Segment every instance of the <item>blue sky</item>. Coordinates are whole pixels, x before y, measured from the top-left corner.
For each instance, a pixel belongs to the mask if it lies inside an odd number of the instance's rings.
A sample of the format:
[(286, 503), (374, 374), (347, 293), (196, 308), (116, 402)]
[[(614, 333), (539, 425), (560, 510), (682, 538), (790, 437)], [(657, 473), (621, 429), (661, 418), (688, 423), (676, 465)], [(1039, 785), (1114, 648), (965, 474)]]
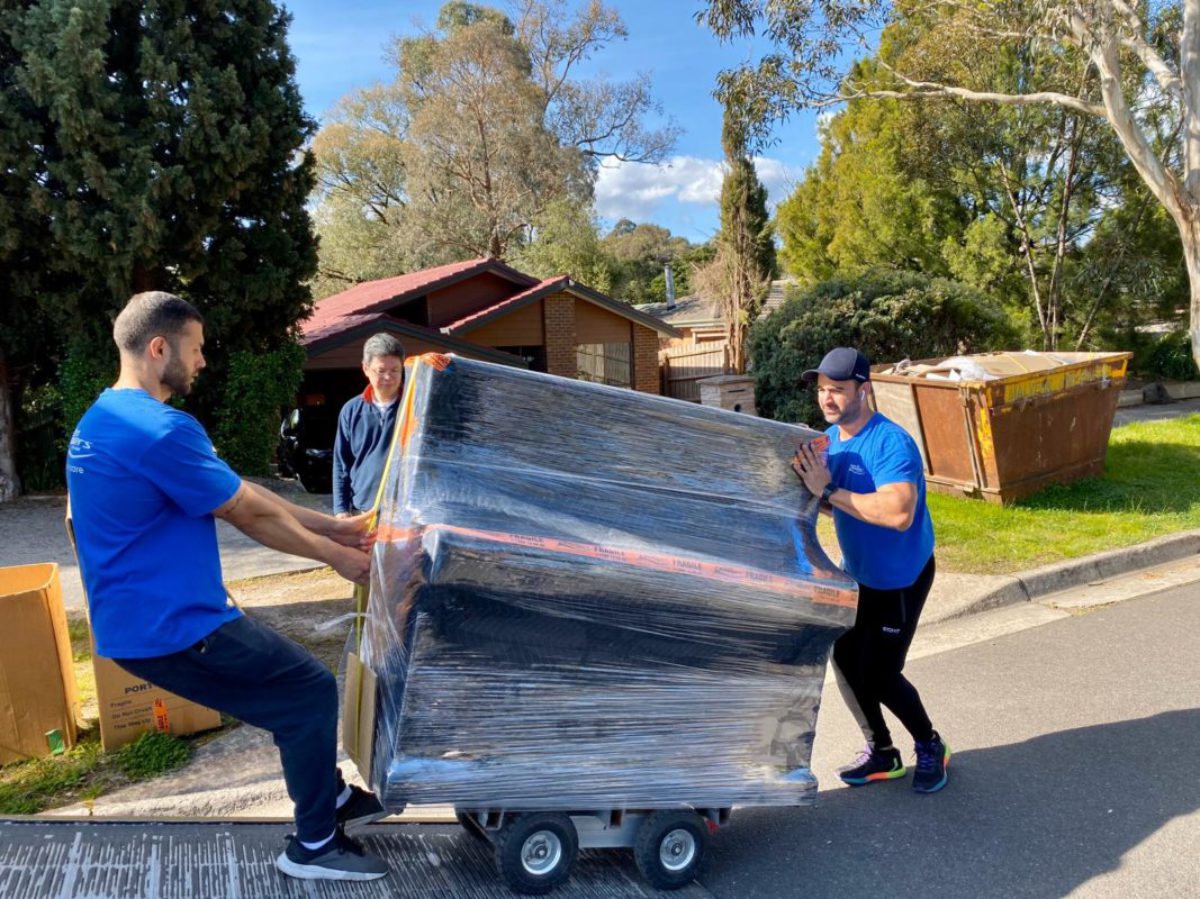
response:
[[(642, 71), (650, 73), (656, 99), (683, 130), (670, 161), (661, 167), (627, 164), (603, 168), (596, 188), (597, 210), (607, 225), (623, 217), (660, 224), (694, 241), (707, 240), (718, 227), (717, 198), (721, 181), (721, 107), (711, 95), (718, 71), (754, 57), (750, 42), (722, 45), (692, 18), (701, 5), (693, 0), (607, 0), (623, 17), (630, 37), (601, 51), (584, 71), (623, 81)], [(392, 74), (383, 56), (392, 38), (431, 29), (443, 0), (403, 0), (389, 3), (378, 0), (283, 0), (294, 17), (289, 39), (297, 61), (297, 80), (309, 112), (319, 120), (336, 101), (351, 90), (389, 79)], [(819, 151), (815, 115), (804, 112), (775, 128), (775, 143), (757, 160), (760, 178), (766, 183), (772, 204), (782, 200)], [(504, 0), (491, 4), (506, 10)], [(581, 1), (569, 0), (573, 8)]]

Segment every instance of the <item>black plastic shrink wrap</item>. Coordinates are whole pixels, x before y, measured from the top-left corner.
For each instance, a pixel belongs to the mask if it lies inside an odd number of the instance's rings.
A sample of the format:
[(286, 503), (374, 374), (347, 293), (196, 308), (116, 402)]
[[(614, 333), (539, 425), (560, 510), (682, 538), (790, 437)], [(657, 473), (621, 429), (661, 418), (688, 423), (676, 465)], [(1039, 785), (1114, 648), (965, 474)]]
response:
[(383, 486), (370, 596), (359, 652), (378, 682), (371, 782), (390, 809), (412, 804), (452, 804), (461, 808), (578, 809), (807, 804), (817, 789), (808, 766), (826, 664), (833, 641), (854, 622), (857, 588), (827, 557), (815, 539), (816, 502), (789, 468), (797, 444), (821, 436), (808, 429), (624, 390), (452, 357), (411, 364), (398, 431)]

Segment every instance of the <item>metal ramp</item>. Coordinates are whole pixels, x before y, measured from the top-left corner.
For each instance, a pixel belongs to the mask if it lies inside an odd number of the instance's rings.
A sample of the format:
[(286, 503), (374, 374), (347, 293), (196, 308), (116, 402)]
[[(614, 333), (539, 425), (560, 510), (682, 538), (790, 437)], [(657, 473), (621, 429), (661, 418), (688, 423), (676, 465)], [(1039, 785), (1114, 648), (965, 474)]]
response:
[[(7, 899), (305, 899), (402, 899), (406, 897), (465, 897), (469, 899), (493, 899), (512, 895), (496, 874), (489, 847), (456, 826), (376, 824), (354, 834), (368, 849), (386, 859), (392, 871), (387, 878), (367, 883), (298, 881), (281, 874), (273, 865), (290, 827), (283, 823), (239, 823), (200, 821), (108, 821), (23, 818), (0, 820), (0, 897)], [(670, 896), (679, 899), (711, 899), (711, 894), (697, 883), (667, 894), (652, 889), (642, 881), (628, 852), (582, 852), (570, 882), (547, 895), (564, 899), (635, 899)]]

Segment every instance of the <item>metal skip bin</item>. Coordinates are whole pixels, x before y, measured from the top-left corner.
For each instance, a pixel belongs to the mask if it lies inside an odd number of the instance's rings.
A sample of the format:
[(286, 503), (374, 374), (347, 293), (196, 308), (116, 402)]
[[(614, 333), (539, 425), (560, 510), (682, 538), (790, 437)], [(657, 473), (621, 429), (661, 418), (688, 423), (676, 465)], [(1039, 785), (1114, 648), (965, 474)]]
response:
[(1131, 352), (1065, 353), (1006, 352), (872, 366), (872, 380), (877, 410), (900, 424), (914, 437), (921, 451), (928, 485), (939, 492), (978, 497), (1005, 505), (1052, 485), (1102, 474), (1109, 435)]

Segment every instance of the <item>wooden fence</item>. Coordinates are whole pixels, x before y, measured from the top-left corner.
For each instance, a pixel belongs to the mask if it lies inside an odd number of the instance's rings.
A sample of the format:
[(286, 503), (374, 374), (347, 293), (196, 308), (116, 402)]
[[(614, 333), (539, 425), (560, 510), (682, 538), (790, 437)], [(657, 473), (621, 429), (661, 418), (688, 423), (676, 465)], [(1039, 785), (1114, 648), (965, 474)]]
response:
[(672, 348), (660, 351), (661, 387), (664, 396), (696, 402), (700, 401), (699, 381), (705, 378), (730, 373), (729, 348), (723, 343), (714, 349), (698, 349), (693, 346)]
[(630, 343), (608, 343), (602, 344), (578, 345), (577, 350), (577, 379), (624, 387), (631, 387), (631, 368), (632, 348)]

